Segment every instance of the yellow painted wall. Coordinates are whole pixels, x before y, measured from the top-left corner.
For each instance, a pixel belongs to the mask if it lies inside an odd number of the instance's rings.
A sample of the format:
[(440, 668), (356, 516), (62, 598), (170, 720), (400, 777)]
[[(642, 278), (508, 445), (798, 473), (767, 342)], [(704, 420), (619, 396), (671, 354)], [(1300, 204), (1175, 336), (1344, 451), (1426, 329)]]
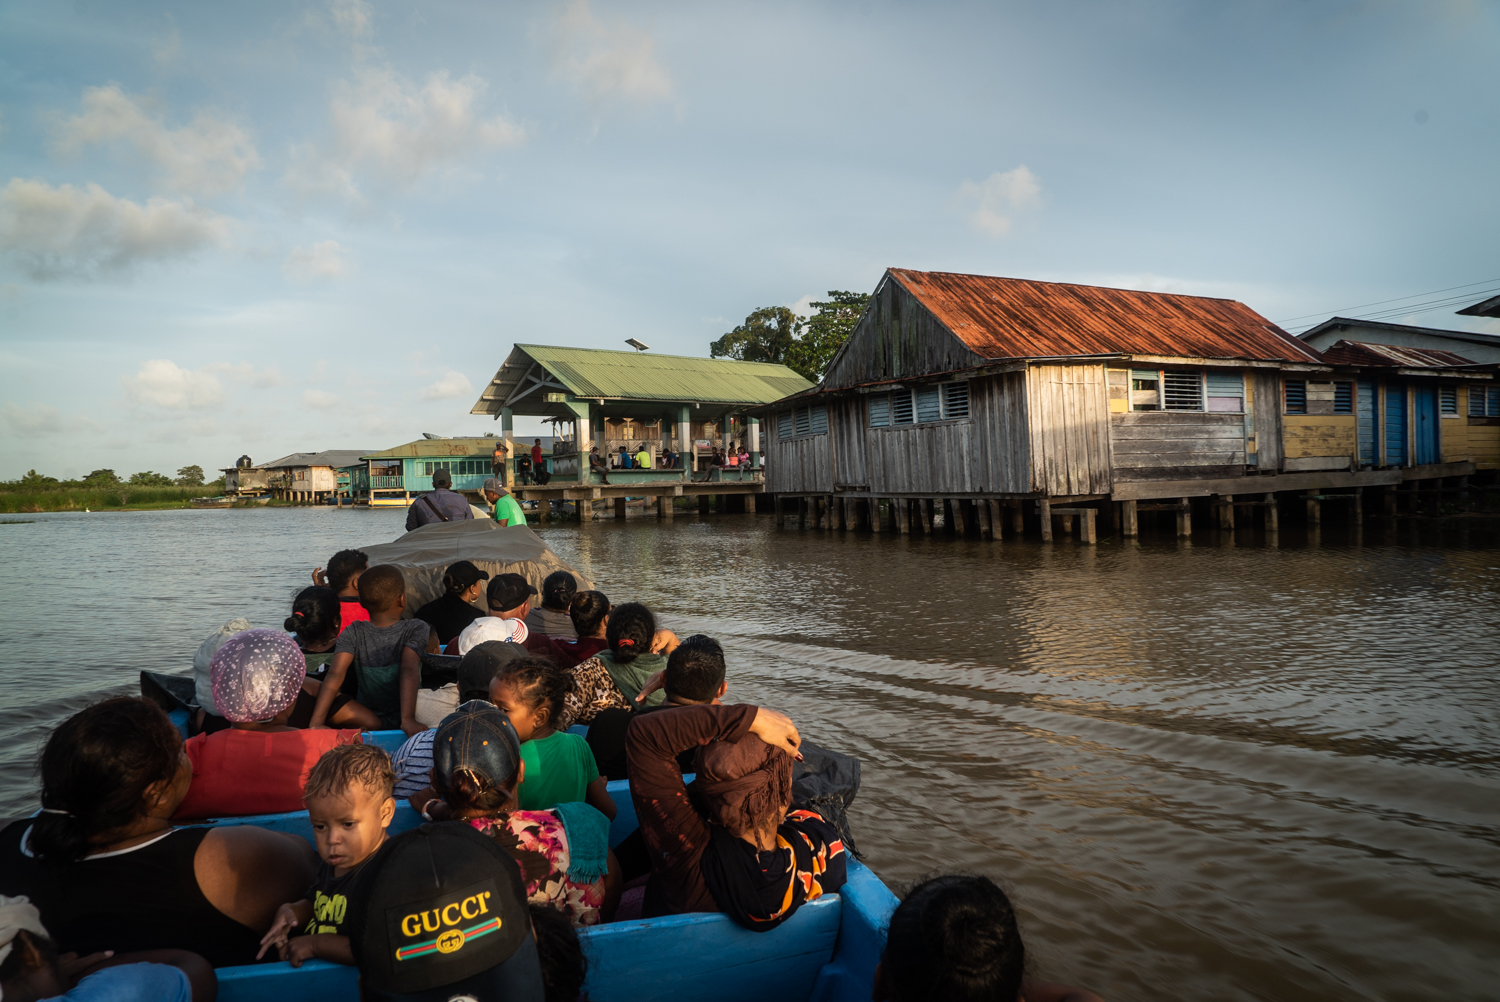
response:
[(1469, 409), (1467, 395), (1470, 388), (1466, 386), (1459, 389), (1459, 411), (1461, 416), (1457, 419), (1444, 419), (1441, 426), (1443, 434), (1442, 446), (1444, 461), (1472, 460), (1481, 469), (1500, 469), (1500, 425), (1473, 424), (1467, 416)]
[(1291, 459), (1314, 457), (1351, 456), (1355, 455), (1357, 430), (1355, 414), (1334, 415), (1283, 415), (1284, 458)]

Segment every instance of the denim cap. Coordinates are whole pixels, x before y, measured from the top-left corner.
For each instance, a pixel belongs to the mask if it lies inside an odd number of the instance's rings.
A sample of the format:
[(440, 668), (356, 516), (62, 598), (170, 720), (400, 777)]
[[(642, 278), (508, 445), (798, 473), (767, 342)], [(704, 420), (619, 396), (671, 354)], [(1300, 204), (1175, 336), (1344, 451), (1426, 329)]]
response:
[(490, 702), (475, 699), (462, 704), (439, 723), (433, 742), (433, 778), (438, 784), (449, 788), (453, 775), (460, 770), (470, 770), (497, 785), (507, 781), (516, 774), (521, 760), (519, 738), (506, 713)]
[(243, 723), (269, 721), (293, 704), (302, 688), (306, 674), (305, 656), (290, 635), (280, 630), (257, 628), (237, 633), (224, 642), (213, 655), (210, 668), (213, 701), (220, 715), (229, 721)]

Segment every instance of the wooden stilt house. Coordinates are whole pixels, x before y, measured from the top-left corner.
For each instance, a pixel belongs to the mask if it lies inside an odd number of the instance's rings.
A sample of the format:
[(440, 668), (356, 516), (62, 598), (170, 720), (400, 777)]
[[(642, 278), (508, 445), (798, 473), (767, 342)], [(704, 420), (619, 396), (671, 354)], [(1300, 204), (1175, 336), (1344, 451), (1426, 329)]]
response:
[[(1393, 483), (1414, 472), (1411, 456), (1396, 463), (1404, 472), (1361, 470), (1354, 438), (1328, 437), (1316, 417), (1346, 421), (1329, 360), (1241, 303), (1222, 299), (969, 275), (888, 269), (866, 312), (817, 387), (767, 406), (766, 492), (813, 499), (831, 511), (839, 501), (865, 501), (862, 518), (871, 520), (885, 498), (902, 527), (931, 517), (935, 501), (993, 531), (999, 504), (1037, 503), (1043, 537), (1051, 538), (1051, 505), (1126, 502), (1126, 526), (1134, 522), (1135, 502), (1160, 500), (1185, 513), (1190, 497), (1218, 496), (1232, 506), (1235, 495)], [(1424, 475), (1455, 475), (1437, 457)], [(1490, 379), (1490, 374), (1470, 372), (1461, 378)]]

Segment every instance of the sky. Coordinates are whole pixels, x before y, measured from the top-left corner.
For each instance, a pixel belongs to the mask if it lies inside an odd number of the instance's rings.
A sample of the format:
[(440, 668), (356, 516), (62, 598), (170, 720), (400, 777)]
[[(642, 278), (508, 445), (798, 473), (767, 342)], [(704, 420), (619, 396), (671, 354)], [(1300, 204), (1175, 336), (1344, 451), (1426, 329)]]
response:
[(1425, 303), (1500, 289), (1500, 75), (1500, 3), (1451, 0), (1278, 2), (850, 3), (487, 3), (320, 0), (247, 4), (9, 0), (0, 4), (0, 480), (34, 469), (53, 476), (226, 467), (244, 452), (263, 462), (294, 451), (385, 448), (431, 434), (483, 434), (499, 424), (467, 412), (516, 341), (618, 349), (631, 336), (664, 353), (707, 356), (709, 343), (763, 305), (806, 306), (833, 289), (871, 292), (887, 267), (941, 270), (1229, 297), (1297, 330), (1330, 315), (1386, 310), (1390, 321), (1500, 333), (1500, 321), (1459, 317)]

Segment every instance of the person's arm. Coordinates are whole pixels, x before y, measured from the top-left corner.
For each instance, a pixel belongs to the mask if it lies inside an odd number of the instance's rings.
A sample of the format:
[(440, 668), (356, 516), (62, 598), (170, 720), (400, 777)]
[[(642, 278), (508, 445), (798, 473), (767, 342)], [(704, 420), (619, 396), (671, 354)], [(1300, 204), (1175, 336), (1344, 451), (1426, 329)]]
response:
[(412, 736), (426, 729), (415, 717), (417, 696), (420, 685), (420, 657), (417, 651), (408, 646), (403, 646), (398, 680), (399, 688), (401, 728), (408, 736)]
[(694, 852), (700, 855), (708, 835), (705, 823), (688, 801), (683, 777), (676, 760), (678, 753), (718, 740), (736, 741), (749, 732), (758, 712), (755, 706), (743, 704), (731, 706), (695, 705), (641, 715), (630, 722), (625, 743), (631, 793), (648, 846), (664, 855)]
[(607, 780), (601, 774), (588, 784), (586, 791), (585, 802), (597, 809), (611, 821), (615, 819), (618, 808), (615, 802), (607, 790)]
[(247, 825), (218, 827), (209, 830), (196, 852), (194, 868), (199, 887), (211, 905), (228, 917), (263, 935), (270, 929), (282, 904), (302, 898), (316, 876), (316, 856), (309, 844), (302, 838)]
[(328, 726), (326, 720), (335, 697), (340, 690), (353, 660), (353, 654), (347, 651), (335, 653), (320, 687), (308, 726), (310, 730)]
[(440, 644), (436, 628), (429, 624), (429, 633), (426, 648), (426, 653), (432, 654), (436, 654), (440, 653)]
[(286, 960), (288, 940), (293, 930), (306, 927), (312, 916), (312, 902), (305, 898), (297, 901), (284, 904), (278, 908), (271, 927), (261, 941), (261, 948), (255, 957), (258, 962), (270, 947), (276, 946), (280, 959)]
[(1062, 984), (1027, 980), (1023, 981), (1020, 1002), (1105, 1002), (1101, 997), (1087, 990)]
[(650, 646), (651, 653), (658, 653), (669, 656), (681, 643), (678, 637), (671, 630), (659, 629), (654, 634)]
[(418, 505), (414, 502), (408, 507), (408, 514), (405, 521), (405, 529), (409, 532), (420, 526), (422, 523), (418, 518)]
[(286, 960), (295, 968), (299, 968), (306, 960), (315, 958), (350, 966), (355, 964), (348, 936), (329, 934), (315, 934), (297, 937), (291, 941), (286, 951)]
[(216, 1002), (218, 983), (213, 967), (202, 957), (190, 951), (171, 949), (112, 953), (109, 958), (91, 967), (81, 976), (86, 976), (107, 968), (142, 963), (159, 964), (179, 968), (187, 977), (191, 993), (192, 1002)]

